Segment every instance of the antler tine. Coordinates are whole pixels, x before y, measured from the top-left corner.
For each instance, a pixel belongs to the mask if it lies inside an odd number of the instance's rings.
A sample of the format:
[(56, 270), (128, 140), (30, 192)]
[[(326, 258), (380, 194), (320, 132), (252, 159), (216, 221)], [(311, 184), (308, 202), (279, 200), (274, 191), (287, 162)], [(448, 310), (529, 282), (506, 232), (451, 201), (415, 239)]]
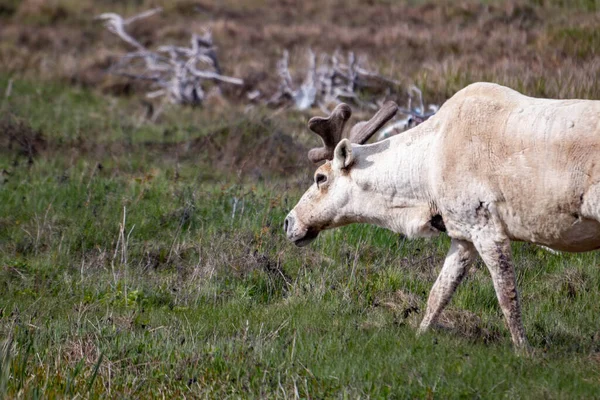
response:
[(367, 142), (371, 136), (384, 126), (388, 121), (392, 119), (398, 110), (397, 103), (390, 101), (385, 103), (377, 113), (368, 121), (362, 121), (355, 125), (350, 131), (349, 138), (352, 143), (363, 144)]
[(314, 117), (310, 119), (308, 125), (310, 130), (316, 133), (322, 138), (324, 146), (311, 149), (308, 154), (308, 158), (314, 163), (333, 158), (334, 149), (342, 138), (344, 127), (346, 123), (351, 116), (352, 112), (348, 104), (340, 103), (333, 111), (330, 116), (326, 118), (322, 117)]

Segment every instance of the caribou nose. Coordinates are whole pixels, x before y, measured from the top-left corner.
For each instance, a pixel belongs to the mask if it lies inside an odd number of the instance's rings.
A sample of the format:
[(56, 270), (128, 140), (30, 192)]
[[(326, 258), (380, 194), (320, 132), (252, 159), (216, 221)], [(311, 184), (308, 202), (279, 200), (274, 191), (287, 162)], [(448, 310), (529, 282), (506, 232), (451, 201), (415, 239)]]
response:
[(290, 215), (288, 215), (285, 220), (284, 223), (284, 231), (287, 235), (288, 232), (288, 229), (292, 227), (294, 222), (294, 218)]

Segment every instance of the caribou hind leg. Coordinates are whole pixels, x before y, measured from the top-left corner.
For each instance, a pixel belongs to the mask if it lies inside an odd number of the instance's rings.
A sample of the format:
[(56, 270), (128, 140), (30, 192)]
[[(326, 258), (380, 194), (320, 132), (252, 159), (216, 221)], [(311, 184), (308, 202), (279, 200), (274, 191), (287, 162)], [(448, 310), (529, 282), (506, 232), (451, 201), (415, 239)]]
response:
[(424, 332), (434, 325), (443, 310), (450, 300), (456, 289), (467, 273), (472, 263), (476, 253), (473, 244), (469, 242), (455, 239), (452, 239), (451, 246), (446, 258), (442, 269), (434, 285), (431, 290), (428, 301), (425, 316), (420, 324), (419, 333)]

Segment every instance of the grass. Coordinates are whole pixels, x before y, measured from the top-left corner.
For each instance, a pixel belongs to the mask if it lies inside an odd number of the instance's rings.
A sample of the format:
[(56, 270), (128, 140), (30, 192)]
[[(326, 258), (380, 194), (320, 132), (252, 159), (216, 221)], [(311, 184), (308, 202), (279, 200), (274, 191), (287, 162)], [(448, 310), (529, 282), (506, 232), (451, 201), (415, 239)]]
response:
[(486, 267), (476, 264), (441, 317), (441, 329), (417, 338), (416, 329), (449, 245), (448, 238), (408, 241), (383, 229), (361, 225), (325, 232), (309, 248), (297, 249), (283, 238), (282, 220), (310, 182), (313, 168), (306, 160), (306, 149), (316, 141), (306, 131), (306, 114), (256, 107), (245, 109), (235, 94), (226, 94), (225, 104), (199, 109), (166, 107), (155, 122), (148, 122), (148, 104), (139, 99), (145, 88), (104, 74), (105, 69), (123, 48), (90, 17), (111, 10), (129, 15), (162, 3), (164, 14), (133, 29), (150, 46), (165, 42), (184, 43), (199, 26), (212, 27), (226, 74), (245, 77), (266, 94), (276, 83), (268, 76), (284, 48), (300, 58), (309, 46), (318, 51), (353, 50), (365, 56), (386, 75), (421, 86), (426, 102), (441, 102), (469, 83), (478, 80), (498, 81), (533, 96), (598, 98), (596, 0), (469, 1), (455, 4), (450, 2), (376, 0), (371, 2), (304, 2), (290, 15), (288, 3), (275, 0), (150, 2), (8, 1), (0, 3), (0, 120), (0, 398), (153, 398), (367, 398), (596, 398), (600, 392), (600, 264), (597, 253), (555, 255), (528, 244), (513, 244), (526, 330), (534, 351), (530, 357), (515, 356)]
[[(296, 130), (295, 120), (271, 121), (267, 115), (251, 114), (242, 126), (237, 115), (192, 128), (195, 118), (211, 121), (210, 112), (188, 114), (169, 109), (161, 125), (137, 121), (135, 101), (106, 99), (86, 90), (15, 80), (13, 96), (3, 101), (0, 121), (27, 136), (37, 131), (43, 138), (31, 162), (15, 143), (1, 147), (0, 166), (3, 170), (0, 194), (0, 338), (0, 389), (6, 397), (183, 397), (374, 397), (591, 398), (600, 390), (600, 333), (597, 317), (600, 311), (600, 277), (597, 254), (553, 255), (530, 245), (514, 245), (527, 331), (535, 351), (531, 358), (514, 355), (487, 271), (480, 263), (462, 285), (442, 320), (446, 329), (419, 337), (415, 334), (429, 291), (449, 244), (447, 239), (409, 241), (382, 229), (357, 225), (325, 233), (309, 249), (297, 249), (285, 241), (280, 222), (307, 184), (310, 169), (295, 161), (304, 177), (261, 166), (262, 176), (256, 176), (251, 168), (232, 171), (212, 168), (214, 160), (185, 154), (175, 157), (168, 153), (212, 134), (232, 131), (247, 138), (243, 147), (253, 153), (263, 144), (253, 126), (267, 127), (261, 134)], [(304, 137), (295, 133), (283, 142), (300, 152)], [(224, 158), (241, 151), (236, 147), (221, 153)], [(50, 105), (42, 100), (49, 96), (58, 99)], [(170, 113), (181, 116), (175, 124)]]
[[(139, 95), (148, 91), (144, 84), (105, 74), (107, 68), (129, 48), (92, 17), (105, 12), (116, 12), (128, 16), (155, 6), (163, 6), (163, 13), (130, 27), (131, 34), (152, 49), (165, 44), (187, 45), (191, 34), (205, 28), (212, 30), (224, 74), (245, 79), (247, 90), (259, 90), (267, 100), (277, 89), (276, 64), (285, 49), (290, 51), (291, 71), (297, 81), (303, 79), (302, 69), (308, 47), (316, 52), (353, 51), (359, 57), (365, 57), (368, 65), (403, 84), (416, 83), (423, 89), (427, 102), (440, 103), (470, 82), (481, 80), (492, 81), (513, 87), (533, 96), (598, 98), (600, 91), (597, 77), (598, 51), (598, 29), (594, 11), (598, 9), (598, 0), (551, 0), (469, 1), (458, 2), (424, 0), (399, 2), (378, 0), (369, 2), (330, 0), (322, 2), (304, 1), (291, 11), (287, 2), (282, 0), (174, 1), (98, 2), (66, 0), (29, 0), (18, 3), (5, 0), (0, 12), (0, 70), (38, 80), (56, 81), (83, 86), (122, 96)], [(246, 103), (246, 98), (240, 90), (227, 94), (228, 104)], [(393, 90), (390, 96), (406, 106), (407, 100), (404, 90)]]

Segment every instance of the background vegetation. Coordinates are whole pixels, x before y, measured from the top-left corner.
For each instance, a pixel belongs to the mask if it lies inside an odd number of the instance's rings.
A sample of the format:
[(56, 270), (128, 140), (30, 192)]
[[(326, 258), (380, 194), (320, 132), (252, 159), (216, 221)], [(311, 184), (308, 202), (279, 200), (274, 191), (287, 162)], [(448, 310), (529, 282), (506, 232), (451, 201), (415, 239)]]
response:
[(528, 244), (513, 245), (523, 302), (525, 326), (535, 353), (529, 358), (514, 355), (486, 267), (476, 265), (442, 317), (442, 329), (418, 338), (414, 333), (448, 246), (448, 239), (410, 241), (382, 229), (357, 225), (325, 233), (309, 248), (295, 249), (281, 232), (282, 219), (311, 181), (312, 167), (306, 159), (306, 149), (316, 142), (304, 126), (310, 114), (245, 106), (237, 93), (227, 93), (202, 109), (167, 107), (155, 122), (147, 120), (149, 106), (140, 85), (103, 73), (124, 47), (92, 18), (101, 12), (114, 11), (129, 15), (162, 3), (165, 13), (133, 28), (147, 43), (187, 41), (190, 33), (203, 26), (212, 27), (225, 74), (244, 77), (250, 87), (267, 92), (275, 88), (274, 67), (284, 48), (301, 58), (308, 46), (316, 50), (351, 50), (364, 55), (385, 75), (421, 86), (428, 102), (442, 102), (471, 81), (486, 80), (502, 83), (534, 96), (599, 98), (599, 3), (594, 0), (476, 1), (444, 2), (238, 0), (214, 1), (150, 1), (0, 0), (0, 398), (114, 397), (303, 398), (359, 397), (442, 398), (595, 398), (600, 392), (600, 267), (597, 253), (555, 255)]

